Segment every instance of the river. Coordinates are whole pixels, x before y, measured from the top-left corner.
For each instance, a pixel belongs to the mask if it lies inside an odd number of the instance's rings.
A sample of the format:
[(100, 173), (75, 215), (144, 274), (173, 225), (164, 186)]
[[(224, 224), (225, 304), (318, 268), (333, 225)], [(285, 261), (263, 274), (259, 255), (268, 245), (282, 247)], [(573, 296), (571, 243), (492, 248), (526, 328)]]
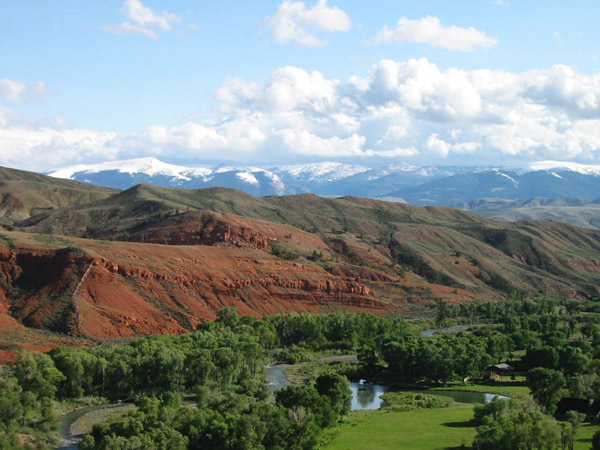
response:
[(72, 427), (77, 420), (85, 415), (96, 411), (108, 409), (125, 409), (132, 406), (130, 404), (124, 403), (117, 403), (119, 404), (102, 405), (88, 406), (72, 410), (64, 414), (60, 419), (58, 426), (58, 433), (60, 438), (58, 447), (57, 448), (65, 450), (77, 450), (82, 438), (82, 435), (72, 435)]
[(98, 405), (96, 406), (92, 406), (75, 409), (68, 412), (62, 416), (59, 422), (58, 431), (60, 438), (58, 448), (63, 449), (74, 450), (78, 449), (78, 445), (81, 440), (81, 436), (71, 436), (71, 426), (75, 421), (89, 412), (101, 409), (105, 409), (108, 405)]
[[(352, 410), (376, 410), (381, 408), (384, 402), (381, 398), (382, 395), (390, 390), (387, 386), (366, 383), (362, 379), (359, 383), (353, 382), (349, 383), (352, 394)], [(459, 403), (481, 404), (490, 402), (496, 396), (501, 399), (509, 399), (509, 397), (488, 393), (484, 393), (468, 391), (448, 390), (428, 390), (426, 391), (411, 391), (436, 395), (447, 396)], [(266, 370), (269, 378), (269, 389), (273, 392), (291, 385), (281, 367), (275, 366), (266, 366)]]

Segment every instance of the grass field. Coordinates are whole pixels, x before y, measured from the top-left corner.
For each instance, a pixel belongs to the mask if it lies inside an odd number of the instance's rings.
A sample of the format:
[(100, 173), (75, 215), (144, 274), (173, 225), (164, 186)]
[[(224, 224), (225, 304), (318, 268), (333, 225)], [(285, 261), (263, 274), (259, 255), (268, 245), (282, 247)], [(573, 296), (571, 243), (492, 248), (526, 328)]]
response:
[(384, 410), (374, 411), (356, 411), (350, 414), (342, 424), (325, 432), (322, 440), (323, 444), (317, 448), (324, 450), (379, 449), (437, 449), (458, 448), (462, 445), (470, 446), (475, 435), (475, 429), (469, 424), (473, 414), (471, 405), (456, 404), (447, 408), (398, 412), (388, 412)]
[(505, 383), (501, 381), (496, 383), (487, 385), (488, 384), (478, 384), (474, 385), (466, 384), (454, 384), (450, 383), (447, 387), (436, 387), (429, 389), (434, 392), (436, 389), (445, 390), (451, 390), (466, 391), (488, 393), (502, 395), (514, 398), (520, 398), (530, 396), (530, 389), (525, 385), (516, 385), (510, 381)]
[[(371, 411), (354, 411), (338, 426), (325, 431), (318, 450), (360, 450), (364, 449), (375, 450), (392, 449), (429, 450), (470, 448), (477, 429), (470, 424), (473, 414), (472, 404), (455, 404), (448, 408), (395, 412), (389, 412), (385, 410)], [(591, 440), (595, 432), (600, 431), (600, 425), (581, 424), (574, 447), (575, 450), (590, 450)]]
[(594, 434), (600, 430), (600, 425), (596, 424), (592, 424), (586, 423), (587, 424), (582, 424), (578, 432), (576, 440), (574, 444), (574, 450), (589, 450), (591, 447), (592, 438)]

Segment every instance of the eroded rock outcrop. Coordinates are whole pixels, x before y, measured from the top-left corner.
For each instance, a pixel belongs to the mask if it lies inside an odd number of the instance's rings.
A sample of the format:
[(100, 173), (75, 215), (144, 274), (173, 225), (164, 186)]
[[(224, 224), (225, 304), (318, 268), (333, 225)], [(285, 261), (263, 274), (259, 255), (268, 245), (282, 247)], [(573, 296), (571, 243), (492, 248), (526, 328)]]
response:
[(335, 310), (365, 311), (385, 313), (395, 311), (393, 307), (376, 300), (370, 288), (357, 278), (331, 274), (319, 267), (279, 259), (262, 250), (253, 248), (194, 246), (172, 246), (132, 243), (102, 243), (76, 239), (87, 246), (58, 249), (25, 246), (11, 250), (0, 246), (0, 301), (4, 306), (4, 311), (27, 326), (94, 338), (146, 335), (156, 333), (181, 333), (193, 330), (201, 321), (214, 319), (218, 310), (224, 307), (235, 307), (242, 314), (260, 315), (290, 311), (301, 312), (319, 312)]

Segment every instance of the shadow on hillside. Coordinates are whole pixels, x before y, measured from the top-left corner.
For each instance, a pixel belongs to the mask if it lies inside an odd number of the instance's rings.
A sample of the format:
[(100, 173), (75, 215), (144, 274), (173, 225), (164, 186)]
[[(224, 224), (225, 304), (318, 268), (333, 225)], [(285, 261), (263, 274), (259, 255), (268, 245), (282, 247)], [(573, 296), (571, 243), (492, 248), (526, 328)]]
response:
[(474, 426), (471, 420), (466, 420), (468, 421), (452, 422), (448, 422), (441, 424), (444, 426), (454, 428), (469, 428)]

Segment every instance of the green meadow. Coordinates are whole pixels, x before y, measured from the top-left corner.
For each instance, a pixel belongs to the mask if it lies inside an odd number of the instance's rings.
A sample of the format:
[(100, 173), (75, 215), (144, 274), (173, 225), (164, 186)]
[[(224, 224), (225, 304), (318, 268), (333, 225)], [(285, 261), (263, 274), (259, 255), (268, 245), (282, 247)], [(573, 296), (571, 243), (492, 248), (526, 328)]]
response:
[[(472, 405), (456, 403), (447, 408), (392, 412), (384, 409), (376, 411), (355, 411), (348, 415), (339, 426), (325, 430), (318, 449), (323, 450), (378, 450), (389, 449), (432, 450), (469, 448), (477, 431), (471, 424), (473, 413)], [(600, 426), (586, 423), (581, 425), (574, 446), (574, 450), (590, 450), (593, 433), (600, 431)]]
[(470, 446), (475, 435), (475, 428), (471, 426), (470, 422), (473, 415), (472, 406), (464, 404), (455, 404), (448, 408), (392, 412), (384, 410), (372, 411), (354, 411), (339, 426), (325, 431), (322, 441), (321, 450), (380, 449), (436, 449), (459, 448), (463, 445)]

